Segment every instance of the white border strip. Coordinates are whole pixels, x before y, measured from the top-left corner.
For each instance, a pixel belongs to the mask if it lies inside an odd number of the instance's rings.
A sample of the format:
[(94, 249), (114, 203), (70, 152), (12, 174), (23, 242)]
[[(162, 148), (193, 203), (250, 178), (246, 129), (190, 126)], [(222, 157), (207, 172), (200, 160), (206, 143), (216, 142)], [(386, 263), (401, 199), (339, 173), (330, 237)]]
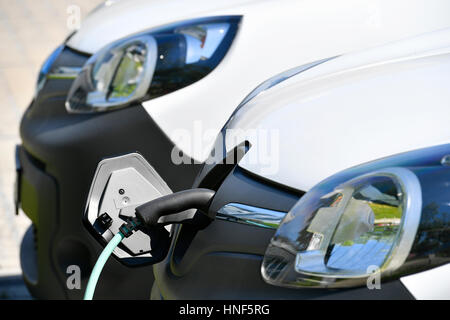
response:
[(416, 299), (423, 300), (450, 300), (450, 263), (430, 270), (400, 278), (400, 280), (408, 290)]

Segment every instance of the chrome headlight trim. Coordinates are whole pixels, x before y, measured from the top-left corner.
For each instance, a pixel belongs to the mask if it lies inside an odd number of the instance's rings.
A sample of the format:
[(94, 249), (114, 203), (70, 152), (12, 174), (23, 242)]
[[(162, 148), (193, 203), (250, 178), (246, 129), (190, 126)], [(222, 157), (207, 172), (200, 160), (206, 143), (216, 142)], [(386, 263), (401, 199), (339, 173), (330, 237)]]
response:
[[(111, 44), (89, 59), (78, 75), (68, 95), (68, 98), (65, 103), (66, 110), (70, 113), (90, 113), (111, 110), (116, 108), (120, 108), (132, 101), (144, 97), (150, 84), (153, 73), (154, 73), (157, 59), (157, 45), (153, 36), (144, 34), (130, 38)], [(146, 46), (145, 59), (141, 81), (138, 82), (136, 88), (129, 96), (122, 98), (107, 98), (109, 88), (114, 80), (115, 76), (126, 50), (136, 44), (140, 44)], [(82, 89), (86, 86), (93, 88), (97, 86), (92, 76), (93, 69), (97, 66), (98, 59), (102, 59), (107, 54), (117, 55), (117, 59), (114, 59), (105, 71), (106, 75), (104, 79), (105, 81), (103, 90), (94, 89), (87, 93), (86, 102), (86, 106), (77, 107), (71, 97), (77, 94), (76, 89)]]
[[(282, 221), (266, 252), (261, 268), (263, 279), (270, 284), (289, 287), (345, 287), (355, 285), (371, 275), (371, 271), (365, 269), (332, 269), (337, 266), (333, 261), (332, 267), (320, 268), (332, 260), (331, 256), (321, 256), (319, 249), (306, 249), (305, 245), (298, 246), (304, 241), (304, 231), (296, 233), (294, 218), (299, 217), (303, 223), (308, 223), (301, 228), (310, 232), (317, 232), (309, 229), (316, 217), (320, 208), (328, 208), (328, 205), (315, 205), (310, 202), (313, 198), (321, 199), (329, 194), (323, 193), (325, 189), (316, 189), (321, 186), (321, 182), (310, 191), (309, 199), (307, 194), (295, 205)], [(337, 224), (331, 223), (325, 237), (320, 239), (320, 248), (332, 248), (333, 253), (335, 249), (331, 242), (340, 226), (344, 212), (352, 209), (347, 209), (348, 201), (352, 198), (356, 191), (371, 185), (370, 181), (383, 178), (387, 178), (399, 186), (395, 188), (401, 192), (401, 220), (394, 238), (391, 238), (390, 250), (380, 257), (385, 257), (377, 267), (383, 275), (391, 275), (404, 264), (412, 248), (421, 219), (422, 203), (422, 189), (418, 178), (410, 169), (399, 167), (390, 167), (358, 176), (335, 186), (331, 195), (337, 193), (341, 195), (333, 218)], [(374, 261), (363, 256), (358, 258), (358, 265), (364, 266), (368, 261)], [(361, 252), (371, 254), (373, 246), (366, 250), (356, 249), (355, 254)], [(318, 212), (307, 218), (309, 214), (302, 216), (302, 211), (309, 212)], [(298, 243), (294, 245), (293, 239), (297, 239)], [(317, 264), (321, 258), (326, 261)], [(309, 247), (313, 241), (308, 239)], [(385, 250), (386, 244), (382, 244), (383, 250)], [(346, 255), (340, 255), (345, 259)]]
[(416, 175), (408, 169), (399, 167), (394, 167), (374, 172), (373, 175), (385, 175), (396, 179), (396, 181), (400, 183), (405, 193), (404, 204), (404, 216), (402, 220), (402, 224), (396, 246), (391, 254), (391, 258), (383, 268), (385, 272), (392, 272), (399, 268), (405, 261), (412, 248), (417, 230), (420, 223), (422, 208), (422, 194), (421, 185)]

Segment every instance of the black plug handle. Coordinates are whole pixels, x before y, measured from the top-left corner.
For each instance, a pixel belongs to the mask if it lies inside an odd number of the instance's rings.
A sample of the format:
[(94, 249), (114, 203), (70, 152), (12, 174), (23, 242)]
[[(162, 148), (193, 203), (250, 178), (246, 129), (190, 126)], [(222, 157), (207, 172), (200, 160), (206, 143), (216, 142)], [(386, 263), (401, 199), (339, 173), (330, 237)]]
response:
[(186, 210), (193, 209), (198, 209), (207, 214), (210, 203), (215, 194), (215, 191), (209, 189), (198, 188), (194, 189), (191, 189), (178, 192), (155, 199), (137, 207), (136, 210), (136, 217), (147, 226), (156, 226), (160, 217), (179, 213)]

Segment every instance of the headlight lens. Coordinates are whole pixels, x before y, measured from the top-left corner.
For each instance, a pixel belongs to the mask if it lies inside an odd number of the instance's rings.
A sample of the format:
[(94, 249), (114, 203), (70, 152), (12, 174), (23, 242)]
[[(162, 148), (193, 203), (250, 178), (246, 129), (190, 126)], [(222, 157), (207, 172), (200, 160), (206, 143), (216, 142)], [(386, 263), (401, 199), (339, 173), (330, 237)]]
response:
[(103, 50), (91, 60), (87, 64), (83, 69), (81, 74), (75, 81), (70, 93), (72, 93), (72, 89), (77, 88), (69, 98), (69, 107), (74, 111), (76, 110), (81, 111), (90, 106), (98, 108), (105, 108), (109, 106), (119, 105), (128, 101), (144, 96), (148, 88), (155, 67), (157, 50), (155, 38), (148, 36), (141, 36), (124, 41), (108, 50)]
[(269, 284), (292, 287), (346, 287), (366, 285), (370, 275), (376, 272), (385, 280), (395, 279), (450, 263), (450, 169), (448, 160), (450, 156), (450, 144), (445, 144), (394, 155), (345, 170), (326, 179), (307, 192), (284, 218), (267, 248), (261, 269), (263, 277)]
[(405, 168), (390, 168), (357, 177), (332, 188), (327, 183), (318, 185), (305, 195), (284, 219), (267, 249), (262, 268), (263, 277), (270, 283), (288, 286), (299, 286), (338, 287), (358, 284), (377, 270), (386, 274), (391, 273), (403, 265), (411, 250), (421, 218), (422, 200), (421, 186), (416, 174)]
[(138, 34), (115, 42), (99, 51), (89, 59), (70, 89), (66, 103), (66, 107), (69, 112), (92, 112), (105, 111), (124, 106), (136, 101), (152, 99), (185, 87), (203, 78), (215, 68), (223, 58), (228, 50), (236, 34), (240, 17), (234, 17), (199, 19)]

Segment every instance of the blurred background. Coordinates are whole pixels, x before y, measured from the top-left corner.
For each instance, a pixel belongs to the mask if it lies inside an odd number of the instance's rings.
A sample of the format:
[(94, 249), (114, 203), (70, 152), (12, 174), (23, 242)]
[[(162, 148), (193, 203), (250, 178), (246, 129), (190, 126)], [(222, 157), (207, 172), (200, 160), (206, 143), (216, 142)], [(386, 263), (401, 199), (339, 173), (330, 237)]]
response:
[(14, 151), (16, 145), (19, 141), (19, 124), (21, 116), (33, 97), (38, 72), (45, 59), (65, 38), (72, 31), (77, 27), (87, 13), (103, 1), (93, 0), (0, 0), (0, 160), (0, 231), (0, 295), (0, 299), (26, 299), (30, 297), (21, 279), (21, 272), (19, 258), (20, 241), (30, 222), (23, 214), (15, 215), (13, 192), (15, 173)]

